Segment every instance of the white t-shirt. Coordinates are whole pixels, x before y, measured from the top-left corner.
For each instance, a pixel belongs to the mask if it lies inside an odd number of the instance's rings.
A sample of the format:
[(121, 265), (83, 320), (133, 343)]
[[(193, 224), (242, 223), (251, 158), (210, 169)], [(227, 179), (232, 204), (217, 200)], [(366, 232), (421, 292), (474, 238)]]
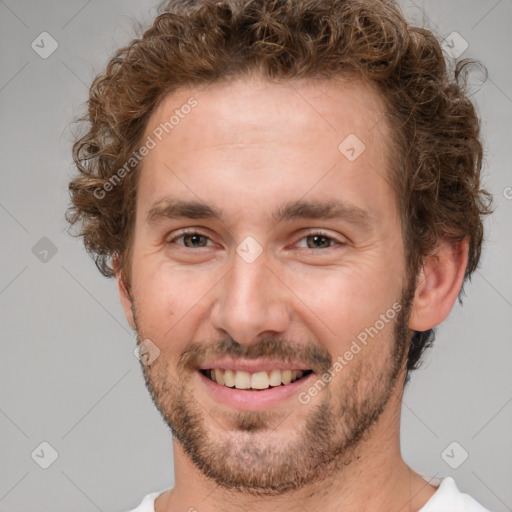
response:
[[(433, 479), (425, 477), (432, 485), (438, 485), (438, 489), (425, 505), (421, 508), (419, 512), (490, 512), (481, 505), (469, 495), (459, 491), (452, 477), (447, 477), (443, 479)], [(154, 503), (157, 497), (168, 489), (164, 489), (146, 495), (138, 507), (127, 512), (155, 512), (154, 507)]]

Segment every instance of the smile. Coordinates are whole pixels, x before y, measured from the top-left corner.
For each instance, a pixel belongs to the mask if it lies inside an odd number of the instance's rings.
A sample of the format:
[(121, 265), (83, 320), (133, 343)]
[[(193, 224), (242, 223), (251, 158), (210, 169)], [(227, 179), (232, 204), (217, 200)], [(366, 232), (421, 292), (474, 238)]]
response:
[(200, 372), (214, 382), (225, 387), (234, 388), (242, 390), (264, 390), (273, 387), (286, 386), (303, 378), (312, 373), (312, 370), (293, 370), (287, 369), (285, 370), (275, 369), (250, 373), (246, 371), (237, 371), (226, 369), (214, 368), (216, 369), (201, 369)]

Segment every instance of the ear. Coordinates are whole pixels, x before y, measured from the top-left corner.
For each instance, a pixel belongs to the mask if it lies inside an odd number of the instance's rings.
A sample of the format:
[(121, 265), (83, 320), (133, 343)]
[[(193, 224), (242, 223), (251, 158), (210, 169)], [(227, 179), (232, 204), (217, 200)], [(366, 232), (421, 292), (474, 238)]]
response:
[(121, 266), (118, 258), (114, 258), (113, 262), (113, 266), (118, 286), (118, 290), (120, 298), (121, 304), (124, 310), (125, 316), (131, 328), (134, 330), (136, 329), (135, 321), (132, 308), (132, 302), (130, 290), (130, 286), (126, 278), (126, 276)]
[(468, 240), (464, 238), (463, 242), (441, 242), (435, 254), (426, 257), (421, 271), (418, 277), (414, 300), (409, 321), (409, 328), (416, 331), (425, 331), (435, 327), (444, 321), (451, 311), (461, 289), (468, 260)]

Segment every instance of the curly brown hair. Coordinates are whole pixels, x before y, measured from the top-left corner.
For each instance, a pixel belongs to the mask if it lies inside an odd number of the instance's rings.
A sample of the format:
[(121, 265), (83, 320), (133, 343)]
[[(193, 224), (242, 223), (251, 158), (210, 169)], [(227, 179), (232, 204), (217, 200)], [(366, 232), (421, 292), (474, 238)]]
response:
[[(139, 37), (117, 51), (102, 74), (95, 78), (90, 89), (87, 113), (77, 121), (87, 125), (87, 132), (74, 141), (73, 158), (79, 172), (69, 185), (72, 203), (67, 213), (69, 223), (80, 227), (79, 235), (104, 276), (114, 276), (112, 263), (115, 256), (129, 276), (129, 252), (134, 218), (138, 165), (126, 170), (126, 164), (141, 145), (148, 118), (166, 96), (179, 88), (210, 84), (256, 72), (270, 80), (352, 76), (365, 81), (381, 94), (387, 105), (386, 119), (392, 128), (394, 152), (391, 176), (401, 214), (408, 278), (415, 279), (425, 256), (434, 252), (439, 240), (460, 241), (468, 239), (469, 258), (464, 281), (475, 271), (479, 262), (483, 237), (483, 216), (491, 211), (492, 197), (479, 186), (483, 152), (479, 132), (479, 119), (462, 80), (465, 66), (476, 61), (463, 60), (456, 63), (450, 72), (438, 40), (429, 30), (408, 24), (394, 0), (172, 0), (162, 4), (152, 26)], [(414, 333), (408, 355), (407, 370), (417, 369), (422, 352), (434, 341), (434, 329)]]

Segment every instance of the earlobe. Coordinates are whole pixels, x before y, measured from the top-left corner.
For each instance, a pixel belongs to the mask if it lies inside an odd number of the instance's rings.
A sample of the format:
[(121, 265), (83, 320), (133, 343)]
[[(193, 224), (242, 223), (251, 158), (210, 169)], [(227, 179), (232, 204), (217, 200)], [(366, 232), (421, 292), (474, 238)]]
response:
[(120, 266), (118, 260), (114, 260), (114, 269), (117, 282), (118, 286), (118, 290), (121, 303), (127, 320), (131, 328), (134, 330), (136, 329), (132, 306), (132, 301), (130, 288), (130, 284), (127, 282), (125, 274), (123, 270)]
[(435, 327), (444, 321), (448, 316), (457, 298), (462, 286), (468, 259), (468, 242), (466, 238), (460, 242), (441, 242), (435, 254), (425, 258), (423, 266), (417, 280), (417, 284), (409, 324), (410, 329), (417, 331), (425, 331)]

